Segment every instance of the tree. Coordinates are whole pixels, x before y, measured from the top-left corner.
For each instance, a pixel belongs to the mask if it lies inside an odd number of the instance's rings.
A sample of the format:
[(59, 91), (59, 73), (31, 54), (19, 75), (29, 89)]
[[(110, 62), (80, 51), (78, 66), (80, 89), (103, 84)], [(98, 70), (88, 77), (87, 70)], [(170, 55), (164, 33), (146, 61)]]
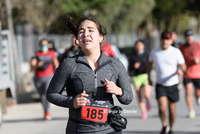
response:
[(190, 20), (194, 18), (197, 19), (198, 27), (193, 28), (194, 32), (197, 28), (199, 33), (200, 31), (200, 11), (199, 7), (200, 1), (198, 0), (156, 0), (156, 5), (152, 13), (154, 27), (158, 28), (159, 31), (161, 31), (165, 29), (170, 30), (174, 30), (178, 33), (184, 33), (182, 32), (189, 28), (191, 29), (193, 27), (191, 27), (188, 25)]
[(103, 24), (107, 27), (109, 32), (130, 33), (134, 32), (133, 31), (138, 29), (138, 27), (140, 24), (151, 11), (153, 8), (155, 4), (156, 3), (152, 0), (130, 0), (124, 1), (120, 0), (117, 0), (113, 3), (111, 3), (111, 2), (104, 6), (105, 9), (104, 10), (100, 10), (98, 15), (97, 18), (102, 21)]
[(75, 17), (75, 13), (79, 14), (81, 16), (93, 16), (97, 18), (106, 28), (108, 32), (131, 33), (135, 30), (136, 30), (138, 26), (153, 9), (155, 2), (154, 0), (102, 0), (81, 0), (83, 1), (75, 0), (63, 0), (62, 3), (61, 9), (63, 13), (63, 15), (70, 14), (74, 15)]
[(52, 22), (56, 20), (60, 13), (59, 8), (61, 4), (61, 1), (57, 0), (28, 0), (30, 1), (24, 0), (13, 0), (12, 2), (14, 6), (13, 8), (19, 13), (15, 16), (16, 21), (17, 20), (23, 22), (27, 22), (32, 24), (37, 32), (40, 34), (46, 34), (49, 32), (50, 28)]
[(179, 22), (180, 16), (178, 15), (182, 14), (187, 4), (186, 0), (161, 0), (163, 1), (156, 0), (156, 6), (153, 11), (153, 16), (156, 23), (155, 23), (158, 27), (159, 30), (161, 30), (165, 29), (170, 30), (174, 29), (174, 22)]
[(187, 1), (187, 5), (185, 11), (186, 9), (186, 11), (189, 15), (193, 15), (197, 20), (197, 28), (193, 29), (198, 33), (200, 33), (200, 7), (199, 9), (200, 1), (198, 0), (189, 0), (191, 1)]

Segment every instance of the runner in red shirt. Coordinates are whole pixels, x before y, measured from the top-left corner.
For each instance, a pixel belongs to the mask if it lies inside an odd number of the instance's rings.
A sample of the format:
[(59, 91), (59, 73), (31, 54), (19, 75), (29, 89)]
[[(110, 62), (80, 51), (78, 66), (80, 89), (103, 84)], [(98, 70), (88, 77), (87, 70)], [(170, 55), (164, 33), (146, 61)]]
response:
[(47, 101), (46, 96), (46, 91), (48, 87), (49, 83), (51, 80), (53, 76), (54, 72), (54, 68), (57, 68), (59, 64), (58, 60), (56, 56), (55, 51), (51, 50), (48, 50), (48, 41), (44, 39), (40, 41), (40, 44), (41, 50), (36, 52), (32, 57), (31, 62), (31, 69), (34, 69), (35, 71), (35, 73), (34, 82), (39, 94), (40, 94), (41, 100), (43, 105), (44, 113), (44, 119), (51, 119), (51, 116), (49, 112), (50, 108), (50, 103)]
[(187, 30), (184, 34), (185, 36), (185, 40), (186, 40), (185, 44), (181, 45), (180, 48), (181, 51), (185, 59), (186, 64), (187, 66), (187, 70), (184, 74), (184, 80), (183, 82), (186, 89), (186, 99), (189, 110), (189, 118), (194, 118), (196, 115), (193, 107), (192, 96), (193, 84), (195, 87), (195, 94), (198, 106), (199, 104), (200, 106), (200, 43), (195, 41), (194, 40), (193, 33), (191, 30)]
[(34, 59), (38, 61), (38, 66), (36, 70), (35, 71), (35, 76), (40, 77), (44, 77), (54, 74), (54, 69), (53, 65), (54, 65), (53, 59), (56, 58), (55, 51), (51, 50), (48, 50), (48, 52), (44, 53), (41, 51), (37, 51), (32, 57), (32, 59)]

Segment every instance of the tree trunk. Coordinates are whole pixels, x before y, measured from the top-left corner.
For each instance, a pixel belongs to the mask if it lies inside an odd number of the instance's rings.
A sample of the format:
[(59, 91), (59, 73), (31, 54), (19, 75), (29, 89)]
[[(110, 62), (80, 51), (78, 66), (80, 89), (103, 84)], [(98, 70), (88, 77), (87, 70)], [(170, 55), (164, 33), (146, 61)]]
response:
[(15, 76), (16, 92), (18, 92), (19, 93), (23, 91), (22, 87), (22, 83), (21, 79), (22, 80), (20, 64), (19, 59), (18, 49), (16, 40), (14, 32), (13, 24), (12, 15), (12, 7), (10, 1), (11, 0), (5, 0), (5, 3), (7, 12), (7, 16), (8, 30), (10, 31), (11, 35), (11, 43), (13, 51), (14, 67), (15, 72)]
[(2, 30), (8, 29), (7, 16), (7, 12), (5, 2), (5, 1), (6, 0), (2, 1), (0, 8), (1, 14), (1, 18)]
[(197, 33), (200, 34), (200, 15), (198, 15), (197, 22)]
[(152, 16), (150, 15), (147, 19), (147, 38), (149, 43), (148, 47), (149, 51), (153, 49), (154, 47), (153, 36), (154, 26), (153, 28)]

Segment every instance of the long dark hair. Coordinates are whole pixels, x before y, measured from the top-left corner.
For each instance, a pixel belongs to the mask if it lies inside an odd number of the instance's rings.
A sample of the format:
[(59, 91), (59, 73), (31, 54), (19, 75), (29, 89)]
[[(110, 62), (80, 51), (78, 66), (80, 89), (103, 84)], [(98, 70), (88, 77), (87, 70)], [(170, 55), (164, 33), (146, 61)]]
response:
[(140, 39), (139, 39), (134, 43), (134, 47), (138, 42), (142, 42), (145, 46), (144, 40)]
[(105, 28), (100, 24), (98, 20), (97, 21), (94, 17), (90, 17), (78, 18), (80, 19), (76, 22), (78, 23), (74, 22), (73, 18), (69, 15), (67, 15), (67, 26), (71, 33), (74, 34), (75, 38), (76, 36), (76, 40), (78, 36), (78, 32), (80, 24), (86, 20), (88, 20), (94, 22), (96, 25), (100, 35), (102, 35), (104, 37), (107, 33)]

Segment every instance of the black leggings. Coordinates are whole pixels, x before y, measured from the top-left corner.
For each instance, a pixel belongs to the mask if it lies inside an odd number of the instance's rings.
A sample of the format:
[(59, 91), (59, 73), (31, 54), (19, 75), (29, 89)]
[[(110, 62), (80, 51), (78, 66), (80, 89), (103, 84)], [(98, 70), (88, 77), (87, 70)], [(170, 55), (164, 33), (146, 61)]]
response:
[(122, 134), (122, 131), (115, 131), (110, 133), (108, 134)]
[(45, 112), (49, 112), (50, 110), (50, 103), (51, 102), (47, 101), (46, 96), (46, 92), (50, 82), (53, 76), (53, 74), (45, 77), (36, 77), (35, 75), (34, 80), (34, 82), (38, 92), (40, 96), (44, 111)]

